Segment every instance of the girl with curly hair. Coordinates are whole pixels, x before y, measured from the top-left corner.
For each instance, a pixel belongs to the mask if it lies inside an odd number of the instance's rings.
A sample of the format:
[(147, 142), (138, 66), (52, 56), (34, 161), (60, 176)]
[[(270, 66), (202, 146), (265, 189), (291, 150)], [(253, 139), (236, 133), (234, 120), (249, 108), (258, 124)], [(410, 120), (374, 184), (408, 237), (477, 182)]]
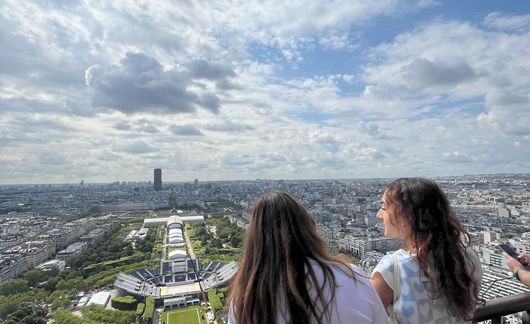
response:
[(445, 194), (435, 182), (424, 178), (402, 178), (393, 181), (388, 185), (383, 195), (377, 217), (384, 222), (384, 236), (402, 238), (404, 247), (391, 255), (385, 256), (373, 270), (371, 282), (389, 313), (392, 322), (403, 323), (464, 323), (471, 320), (476, 305), (480, 301), (479, 294), (481, 275), (480, 261), (469, 245), (469, 236), (453, 211)]

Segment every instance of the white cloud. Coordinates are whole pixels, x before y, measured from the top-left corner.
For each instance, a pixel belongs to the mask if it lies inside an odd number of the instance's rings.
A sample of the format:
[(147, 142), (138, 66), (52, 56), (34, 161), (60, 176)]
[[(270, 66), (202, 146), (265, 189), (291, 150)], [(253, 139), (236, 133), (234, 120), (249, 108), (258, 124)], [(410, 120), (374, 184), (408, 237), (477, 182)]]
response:
[(251, 165), (255, 163), (255, 158), (252, 156), (244, 154), (235, 154), (227, 153), (222, 159), (223, 165), (227, 168), (238, 168), (243, 166), (247, 166)]
[(485, 17), (483, 22), (485, 26), (496, 29), (500, 30), (513, 31), (528, 31), (530, 28), (530, 14), (524, 15), (511, 15), (505, 14), (501, 12), (492, 12)]
[(208, 130), (222, 132), (239, 132), (250, 131), (254, 129), (254, 127), (248, 124), (235, 122), (230, 120), (226, 120), (221, 122), (216, 122), (209, 125), (207, 127)]
[[(482, 29), (465, 22), (436, 22), (397, 36), (392, 43), (379, 45), (373, 53), (374, 62), (365, 66), (365, 79), (369, 83), (364, 94), (372, 97), (373, 89), (377, 89), (378, 97), (387, 102), (396, 96), (404, 98), (403, 94), (412, 99), (424, 100), (423, 106), (417, 104), (407, 105), (411, 115), (401, 114), (400, 118), (411, 118), (415, 115), (423, 120), (446, 114), (458, 114), (471, 125), (470, 134), (477, 134), (486, 129), (494, 130), (485, 136), (488, 142), (499, 142), (498, 136), (528, 136), (530, 132), (529, 96), (530, 92), (530, 62), (526, 58), (530, 44), (530, 33), (519, 33), (495, 32)], [(455, 147), (455, 151), (444, 157), (447, 162), (470, 162), (481, 160), (478, 154), (476, 159), (468, 156)], [(461, 139), (452, 139), (465, 148), (468, 136), (463, 135)], [(451, 124), (445, 124), (446, 132), (460, 132)], [(484, 151), (483, 158), (490, 157), (492, 161), (499, 160)], [(495, 15), (485, 19), (491, 22), (492, 17), (500, 17)], [(439, 139), (445, 144), (450, 140)]]
[(172, 134), (179, 136), (203, 136), (204, 134), (197, 128), (191, 125), (173, 125), (169, 128)]
[(465, 22), (450, 21), (435, 23), (423, 26), (409, 33), (403, 33), (397, 36), (392, 43), (379, 45), (373, 53), (374, 63), (365, 66), (365, 80), (370, 84), (376, 85), (393, 93), (403, 91), (407, 94), (444, 94), (459, 98), (485, 95), (492, 88), (509, 88), (515, 85), (529, 85), (530, 77), (524, 72), (530, 69), (530, 62), (523, 57), (530, 45), (530, 38), (528, 34), (509, 34), (483, 30)]
[(404, 79), (409, 80), (411, 89), (416, 90), (423, 90), (431, 87), (444, 86), (453, 86), (463, 82), (465, 82), (477, 76), (475, 72), (466, 62), (432, 62), (426, 59), (420, 58), (415, 58), (408, 66), (404, 66), (402, 71)]
[(158, 148), (150, 144), (140, 140), (128, 143), (118, 144), (113, 147), (113, 150), (117, 152), (122, 152), (132, 154), (141, 154), (158, 152), (159, 150)]
[[(437, 6), (442, 12), (446, 3), (426, 0), (412, 2), (399, 0), (369, 1), (296, 1), (169, 2), (155, 1), (85, 2), (39, 2), (7, 0), (2, 10), (10, 15), (0, 15), (0, 41), (12, 50), (0, 52), (0, 130), (2, 182), (72, 182), (72, 178), (83, 177), (86, 181), (137, 180), (149, 178), (154, 165), (162, 167), (168, 179), (199, 179), (357, 177), (449, 174), (528, 170), (530, 146), (529, 117), (530, 71), (527, 14), (510, 15), (496, 12), (474, 21), (407, 19)], [(24, 170), (33, 170), (34, 176), (24, 174)]]
[(106, 67), (98, 65), (92, 65), (85, 72), (86, 83), (90, 91), (92, 104), (97, 107), (103, 107), (129, 113), (145, 111), (153, 113), (187, 113), (194, 112), (198, 107), (217, 112), (220, 104), (217, 95), (208, 91), (201, 91), (201, 86), (194, 79), (200, 79), (223, 80), (235, 74), (232, 70), (226, 67), (213, 64), (203, 61), (190, 61), (188, 71), (178, 71), (173, 68), (165, 69), (157, 60), (140, 53), (129, 53), (117, 63)]
[(479, 122), (492, 126), (505, 135), (517, 135), (521, 136), (530, 135), (530, 90), (527, 94), (522, 94), (514, 92), (507, 92), (491, 91), (486, 96), (486, 102), (487, 112), (480, 114), (478, 117)]
[(255, 0), (247, 1), (238, 0), (228, 3), (218, 2), (213, 5), (213, 11), (212, 22), (219, 27), (218, 33), (228, 37), (224, 39), (228, 44), (246, 42), (256, 42), (278, 48), (286, 60), (296, 63), (303, 59), (301, 52), (304, 48), (311, 47), (318, 44), (327, 48), (352, 50), (356, 46), (350, 41), (345, 41), (355, 34), (355, 27), (361, 26), (372, 19), (382, 16), (393, 16), (416, 11), (437, 4), (431, 1), (417, 1), (385, 0), (373, 2), (340, 0), (331, 2), (294, 0), (290, 1), (281, 1), (277, 0), (259, 1)]
[(443, 155), (444, 159), (449, 162), (464, 163), (472, 162), (473, 161), (472, 158), (467, 155), (467, 154), (456, 151), (455, 152), (451, 152), (445, 153)]
[(41, 164), (57, 165), (61, 165), (66, 164), (65, 157), (61, 156), (62, 155), (55, 153), (45, 152), (40, 155), (39, 159)]

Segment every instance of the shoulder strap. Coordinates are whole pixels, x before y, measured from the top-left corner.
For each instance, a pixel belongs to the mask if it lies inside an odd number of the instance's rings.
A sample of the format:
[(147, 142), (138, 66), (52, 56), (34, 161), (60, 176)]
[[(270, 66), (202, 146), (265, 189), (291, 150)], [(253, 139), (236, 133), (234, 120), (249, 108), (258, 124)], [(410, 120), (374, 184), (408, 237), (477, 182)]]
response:
[(393, 299), (392, 310), (391, 314), (390, 323), (398, 323), (393, 308), (395, 305), (399, 297), (400, 293), (400, 269), (399, 264), (397, 258), (394, 253), (393, 255), (392, 253), (393, 273)]
[(392, 254), (392, 258), (393, 268), (394, 269), (393, 274), (393, 281), (394, 285), (393, 290), (393, 302), (395, 303), (399, 297), (400, 293), (400, 269), (399, 264), (397, 258), (394, 254)]

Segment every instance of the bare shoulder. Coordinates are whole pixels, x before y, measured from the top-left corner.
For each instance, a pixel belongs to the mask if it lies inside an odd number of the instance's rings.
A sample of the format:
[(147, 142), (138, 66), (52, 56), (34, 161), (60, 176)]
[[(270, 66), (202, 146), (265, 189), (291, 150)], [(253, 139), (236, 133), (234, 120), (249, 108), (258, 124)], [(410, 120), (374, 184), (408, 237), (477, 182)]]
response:
[(375, 272), (372, 276), (371, 280), (371, 284), (373, 288), (379, 296), (385, 308), (392, 304), (393, 302), (393, 291), (392, 289), (387, 283), (379, 272)]

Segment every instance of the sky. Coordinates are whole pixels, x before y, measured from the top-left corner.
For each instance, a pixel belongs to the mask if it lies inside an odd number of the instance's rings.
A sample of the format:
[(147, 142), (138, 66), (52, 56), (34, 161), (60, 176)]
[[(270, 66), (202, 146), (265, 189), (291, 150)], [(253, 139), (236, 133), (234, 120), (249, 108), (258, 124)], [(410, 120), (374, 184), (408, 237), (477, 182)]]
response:
[(260, 179), (372, 178), (530, 172), (530, 1), (488, 1), (380, 0), (376, 1), (308, 0), (155, 1), (3, 0), (0, 8), (0, 184), (104, 182), (152, 180), (154, 168), (162, 168), (164, 181)]

